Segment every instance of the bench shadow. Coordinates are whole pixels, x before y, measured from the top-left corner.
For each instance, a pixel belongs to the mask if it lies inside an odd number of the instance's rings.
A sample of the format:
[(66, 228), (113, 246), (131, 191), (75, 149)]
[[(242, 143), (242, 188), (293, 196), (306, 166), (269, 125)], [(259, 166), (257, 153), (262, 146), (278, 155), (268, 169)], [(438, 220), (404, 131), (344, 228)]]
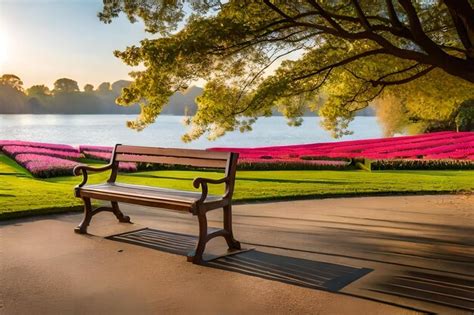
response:
[(376, 292), (430, 302), (467, 310), (474, 311), (474, 280), (470, 279), (439, 274), (415, 271), (406, 271), (403, 273), (389, 276), (375, 283), (369, 290)]
[[(349, 284), (371, 272), (373, 269), (363, 268), (357, 268), (341, 265), (262, 252), (257, 250), (251, 250), (210, 260), (204, 263), (203, 266), (234, 272), (308, 288), (337, 292)], [(195, 247), (197, 237), (190, 235), (189, 235), (146, 228), (106, 237), (107, 239), (145, 247), (184, 256)]]

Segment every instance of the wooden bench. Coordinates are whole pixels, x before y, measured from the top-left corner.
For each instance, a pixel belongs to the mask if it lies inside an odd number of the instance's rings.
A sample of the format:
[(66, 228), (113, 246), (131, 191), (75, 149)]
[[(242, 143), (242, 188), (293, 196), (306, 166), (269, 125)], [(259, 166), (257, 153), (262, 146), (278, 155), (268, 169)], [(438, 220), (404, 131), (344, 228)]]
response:
[[(182, 211), (187, 211), (197, 216), (199, 224), (199, 238), (196, 249), (188, 254), (188, 260), (198, 264), (202, 262), (206, 243), (213, 238), (219, 236), (224, 236), (230, 251), (240, 249), (240, 243), (234, 239), (232, 228), (232, 215), (231, 204), (234, 187), (238, 154), (234, 153), (205, 151), (206, 150), (174, 149), (123, 145), (117, 144), (113, 150), (110, 163), (102, 167), (78, 166), (73, 170), (75, 175), (84, 175), (81, 183), (75, 187), (75, 196), (82, 199), (84, 203), (84, 218), (74, 231), (82, 234), (87, 233), (87, 228), (95, 214), (104, 211), (110, 211), (116, 216), (119, 222), (130, 222), (130, 218), (122, 213), (119, 207), (119, 202)], [(191, 184), (196, 188), (201, 187), (201, 192), (185, 191), (145, 186), (125, 184), (116, 182), (118, 171), (119, 162), (155, 163), (160, 164), (190, 166), (199, 168), (224, 169), (226, 173), (222, 179), (195, 178)], [(209, 233), (206, 215), (207, 211), (223, 208), (223, 228)], [(88, 172), (99, 172), (111, 170), (110, 177), (106, 183), (87, 186)], [(225, 192), (222, 196), (208, 194), (208, 184), (225, 184)], [(111, 207), (103, 206), (92, 210), (91, 199), (105, 200), (111, 203)]]

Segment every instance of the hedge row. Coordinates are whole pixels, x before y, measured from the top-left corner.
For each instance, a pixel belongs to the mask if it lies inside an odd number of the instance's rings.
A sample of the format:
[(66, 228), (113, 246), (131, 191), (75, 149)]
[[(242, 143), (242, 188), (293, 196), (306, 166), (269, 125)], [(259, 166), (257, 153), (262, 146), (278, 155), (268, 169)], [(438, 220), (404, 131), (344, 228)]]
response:
[(408, 159), (398, 159), (396, 160), (379, 160), (369, 161), (369, 163), (365, 163), (366, 166), (369, 165), (371, 170), (449, 170), (447, 169), (455, 170), (459, 170), (474, 169), (474, 161), (470, 160), (430, 160)]
[(237, 169), (242, 170), (343, 170), (352, 169), (354, 168), (348, 164), (350, 163), (330, 164), (304, 163), (296, 161), (295, 162), (291, 161), (273, 162), (269, 163), (265, 162), (248, 162), (244, 160), (244, 161), (238, 163)]
[(303, 155), (299, 157), (302, 160), (312, 160), (331, 161), (343, 161), (350, 162), (350, 160), (349, 158), (341, 157), (336, 157), (318, 156), (307, 155)]

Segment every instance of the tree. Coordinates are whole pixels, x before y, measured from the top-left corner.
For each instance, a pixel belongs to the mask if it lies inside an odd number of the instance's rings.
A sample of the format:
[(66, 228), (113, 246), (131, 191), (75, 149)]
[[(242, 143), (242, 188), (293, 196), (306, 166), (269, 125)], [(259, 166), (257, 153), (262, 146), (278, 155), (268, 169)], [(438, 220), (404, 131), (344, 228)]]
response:
[[(270, 116), (273, 108), (277, 108), (297, 126), (304, 107), (308, 106), (323, 117), (323, 127), (332, 131), (334, 136), (346, 135), (348, 125), (355, 113), (380, 96), (403, 95), (405, 102), (412, 102), (412, 97), (404, 92), (407, 86), (409, 91), (425, 90), (425, 98), (422, 103), (432, 109), (437, 100), (430, 93), (444, 87), (445, 81), (434, 82), (434, 78), (444, 77), (454, 89), (441, 97), (459, 101), (474, 88), (474, 11), (469, 0), (418, 1), (403, 0), (369, 1), (322, 1), (312, 0), (290, 1), (251, 1), (231, 0), (224, 3), (218, 0), (180, 1), (105, 0), (103, 11), (98, 15), (102, 21), (109, 23), (123, 11), (132, 22), (142, 19), (148, 32), (161, 34), (160, 38), (143, 40), (140, 46), (132, 46), (123, 51), (116, 51), (115, 55), (131, 66), (145, 65), (145, 70), (132, 72), (134, 82), (124, 90), (118, 101), (122, 104), (142, 103), (142, 112), (136, 121), (129, 122), (129, 127), (141, 129), (153, 122), (174, 91), (183, 89), (196, 80), (203, 79), (207, 81), (203, 95), (197, 98), (198, 111), (191, 120), (193, 130), (183, 138), (191, 141), (209, 132), (212, 138), (234, 129), (251, 130), (251, 124), (260, 116)], [(318, 105), (322, 95), (325, 99), (323, 106)], [(278, 67), (273, 73), (269, 74), (268, 69)], [(177, 30), (185, 19), (185, 27)]]
[(17, 76), (13, 74), (3, 74), (0, 78), (0, 85), (5, 85), (10, 87), (21, 92), (23, 92), (23, 83), (21, 79)]
[(34, 85), (27, 89), (26, 94), (31, 97), (34, 96), (47, 96), (51, 95), (51, 91), (50, 90), (47, 86), (43, 85)]
[(15, 75), (11, 74), (5, 74), (0, 77), (0, 112), (3, 114), (21, 114), (28, 113), (28, 109), (26, 103), (26, 97), (23, 90), (23, 83), (19, 77)]
[(71, 79), (67, 78), (62, 78), (57, 80), (56, 80), (54, 84), (54, 92), (56, 93), (60, 92), (67, 93), (77, 92), (79, 91), (79, 87), (77, 82)]
[(90, 84), (86, 84), (84, 87), (84, 91), (88, 93), (89, 93), (93, 92), (94, 88), (94, 86)]
[(102, 92), (102, 93), (106, 92), (110, 92), (111, 90), (111, 84), (108, 82), (104, 82), (100, 84), (97, 89), (98, 92)]
[(474, 131), (474, 99), (470, 99), (462, 103), (455, 117), (456, 129), (459, 131)]
[(440, 70), (434, 70), (430, 75), (424, 76), (416, 80), (397, 87), (388, 87), (383, 96), (376, 103), (377, 114), (384, 127), (386, 135), (393, 135), (393, 133), (398, 133), (405, 132), (413, 134), (418, 133), (445, 130), (456, 130), (456, 124), (455, 119), (461, 108), (464, 101), (472, 97), (473, 95), (470, 85), (458, 80), (453, 80), (451, 76)]
[(117, 94), (120, 94), (123, 88), (128, 87), (131, 83), (130, 81), (126, 80), (119, 80), (115, 82), (111, 85), (111, 87), (112, 91)]

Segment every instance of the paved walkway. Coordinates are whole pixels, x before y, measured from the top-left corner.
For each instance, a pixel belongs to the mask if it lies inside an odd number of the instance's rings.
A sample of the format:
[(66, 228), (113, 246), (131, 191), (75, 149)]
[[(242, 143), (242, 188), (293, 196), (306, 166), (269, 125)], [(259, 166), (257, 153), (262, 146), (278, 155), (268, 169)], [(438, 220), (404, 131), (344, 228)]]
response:
[[(80, 214), (46, 216), (0, 223), (0, 314), (134, 314), (163, 313), (232, 314), (274, 313), (279, 314), (413, 314), (420, 312), (435, 312), (445, 314), (467, 314), (473, 305), (474, 239), (474, 196), (429, 196), (332, 199), (238, 205), (234, 209), (235, 236), (246, 246), (254, 250), (214, 261), (206, 266), (198, 266), (188, 263), (182, 255), (193, 241), (197, 231), (195, 219), (188, 215), (139, 207), (122, 207), (132, 218), (134, 225), (116, 223), (112, 215), (104, 212), (95, 217), (89, 230), (90, 236), (75, 235), (72, 231), (81, 218)], [(212, 254), (224, 250), (224, 242), (216, 241), (209, 249)], [(220, 215), (216, 211), (208, 222), (213, 226), (219, 226)], [(104, 237), (131, 231), (113, 240)], [(173, 231), (184, 235), (171, 234), (163, 231)]]

